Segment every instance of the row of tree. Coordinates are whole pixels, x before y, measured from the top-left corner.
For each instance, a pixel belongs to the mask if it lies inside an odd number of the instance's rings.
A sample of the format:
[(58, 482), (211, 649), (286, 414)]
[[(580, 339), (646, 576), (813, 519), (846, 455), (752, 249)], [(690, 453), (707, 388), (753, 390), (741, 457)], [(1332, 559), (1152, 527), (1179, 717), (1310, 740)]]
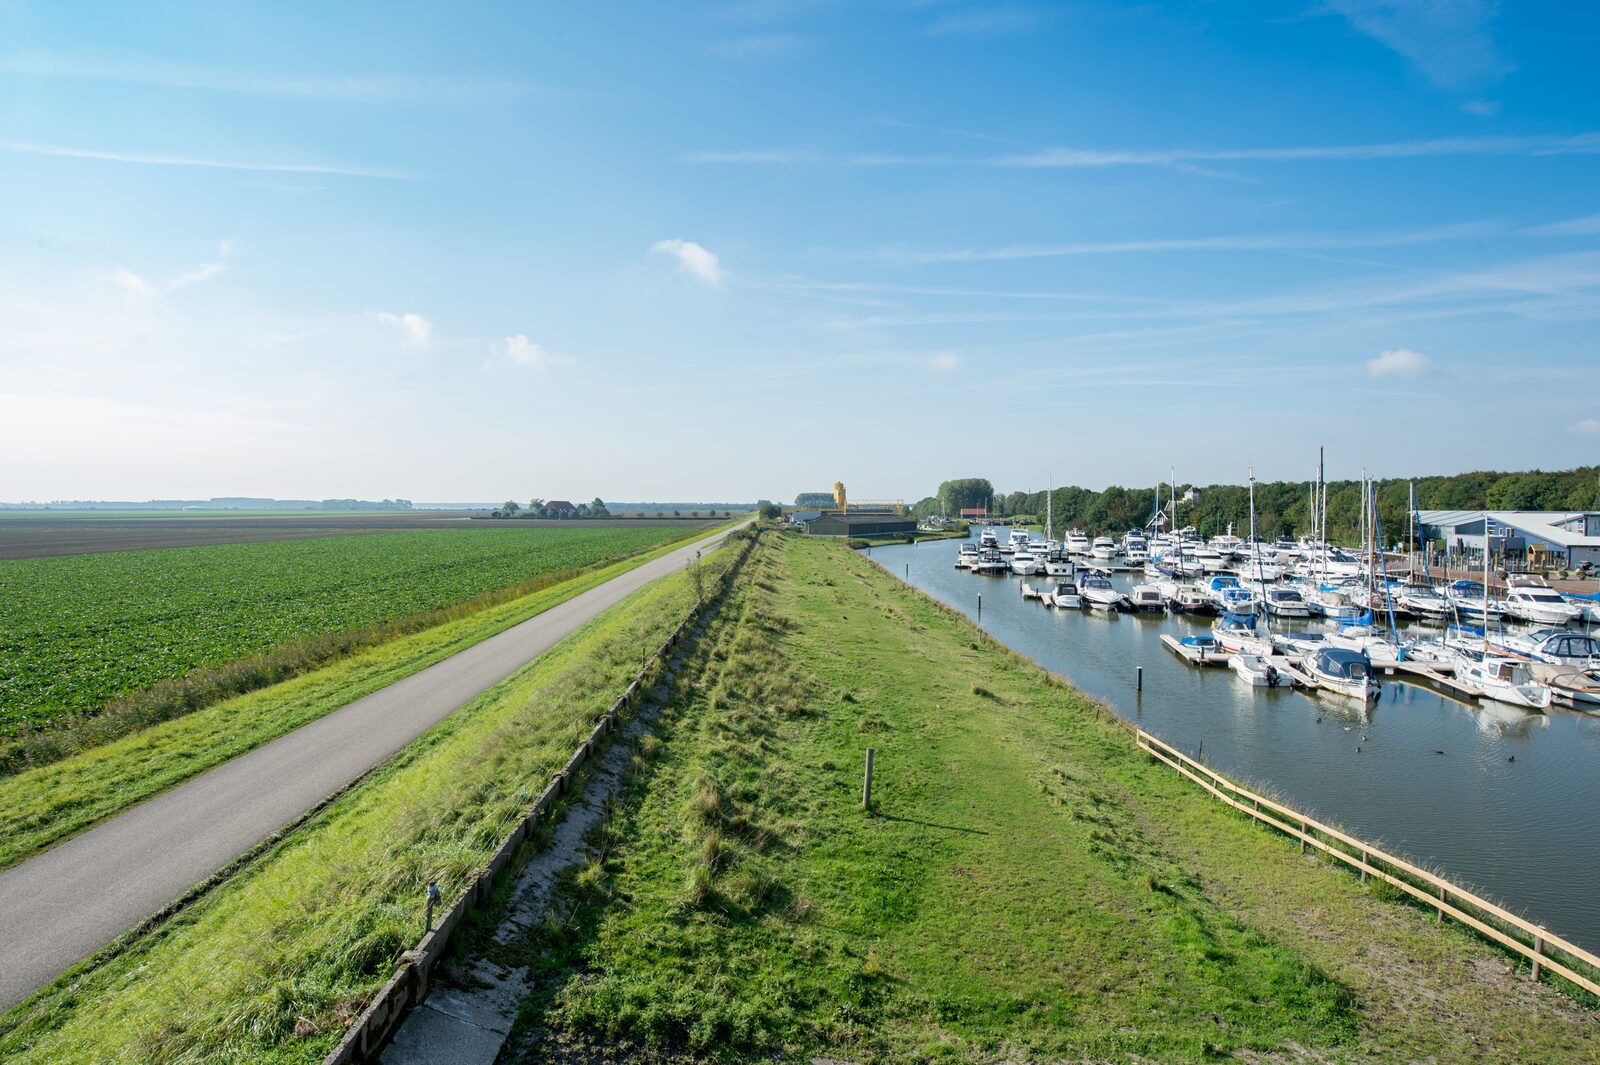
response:
[[(1418, 509), (1568, 511), (1600, 509), (1600, 466), (1586, 466), (1567, 471), (1487, 472), (1377, 481), (1379, 527), (1386, 543), (1406, 538), (1410, 489), (1414, 485)], [(1113, 486), (1099, 492), (1077, 487), (1064, 487), (1053, 490), (1053, 515), (1057, 530), (1075, 527), (1090, 535), (1113, 534), (1147, 525), (1155, 513), (1157, 489)], [(1231, 522), (1240, 536), (1249, 529), (1249, 491), (1247, 485), (1177, 485), (1176, 515), (1169, 508), (1172, 486), (1159, 489), (1168, 524), (1193, 525), (1207, 536), (1225, 532)], [(1005, 517), (1046, 515), (1046, 492), (996, 492), (986, 478), (965, 478), (942, 482), (936, 495), (919, 500), (912, 508), (917, 516), (957, 515), (962, 508), (987, 507), (991, 515)], [(1256, 483), (1256, 518), (1258, 530), (1263, 537), (1298, 536), (1312, 531), (1311, 487), (1308, 481)], [(1335, 540), (1352, 541), (1359, 535), (1362, 492), (1359, 481), (1330, 481), (1327, 490), (1328, 535)]]

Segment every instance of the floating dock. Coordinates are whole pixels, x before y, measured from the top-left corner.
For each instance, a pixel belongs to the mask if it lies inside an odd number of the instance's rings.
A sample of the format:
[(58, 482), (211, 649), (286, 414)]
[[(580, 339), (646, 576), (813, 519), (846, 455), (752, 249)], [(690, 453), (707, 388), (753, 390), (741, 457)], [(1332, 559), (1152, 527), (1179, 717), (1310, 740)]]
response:
[(1191, 665), (1209, 667), (1226, 667), (1231, 654), (1222, 648), (1211, 649), (1185, 644), (1176, 636), (1169, 633), (1161, 635), (1161, 641), (1168, 649)]

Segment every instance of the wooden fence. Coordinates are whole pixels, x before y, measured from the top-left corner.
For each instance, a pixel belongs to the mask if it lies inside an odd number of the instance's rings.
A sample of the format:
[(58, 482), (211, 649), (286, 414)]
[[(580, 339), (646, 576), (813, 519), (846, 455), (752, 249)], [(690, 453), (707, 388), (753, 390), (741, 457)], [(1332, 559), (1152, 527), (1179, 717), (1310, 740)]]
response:
[(1483, 898), (1409, 862), (1238, 785), (1142, 729), (1136, 729), (1137, 747), (1196, 783), (1232, 807), (1299, 840), (1302, 854), (1308, 844), (1358, 870), (1364, 883), (1370, 876), (1379, 878), (1436, 911), (1440, 920), (1448, 915), (1531, 962), (1533, 979), (1548, 969), (1593, 994), (1600, 995), (1600, 958)]
[(427, 996), (432, 970), (445, 953), (457, 928), (470, 910), (487, 905), (498, 877), (510, 866), (520, 846), (533, 834), (541, 817), (569, 790), (573, 777), (630, 708), (642, 697), (655, 670), (675, 650), (709, 604), (715, 602), (749, 555), (754, 541), (746, 540), (738, 556), (724, 572), (717, 587), (703, 598), (667, 637), (654, 654), (646, 657), (634, 678), (495, 850), (484, 868), (472, 877), (450, 904), (441, 911), (416, 946), (402, 955), (395, 971), (325, 1059), (323, 1065), (351, 1065), (374, 1058), (393, 1035), (406, 1014)]

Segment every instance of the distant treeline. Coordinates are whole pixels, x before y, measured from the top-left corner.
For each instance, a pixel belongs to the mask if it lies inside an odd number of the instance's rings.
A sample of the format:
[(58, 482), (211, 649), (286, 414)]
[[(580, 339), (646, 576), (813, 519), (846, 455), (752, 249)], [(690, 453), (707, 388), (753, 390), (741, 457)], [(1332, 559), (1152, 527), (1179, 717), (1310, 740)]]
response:
[(53, 509), (78, 510), (280, 510), (304, 511), (327, 510), (413, 510), (412, 502), (405, 499), (386, 499), (379, 501), (351, 499), (332, 499), (316, 500), (245, 497), (213, 497), (202, 500), (93, 501), (89, 500), (57, 500), (46, 503), (0, 503), (0, 509), (33, 510)]
[[(1600, 510), (1600, 465), (1557, 472), (1480, 472), (1377, 481), (1380, 530), (1386, 543), (1395, 543), (1407, 536), (1409, 486), (1414, 484), (1418, 509), (1465, 510)], [(1155, 510), (1156, 487), (1111, 487), (1099, 492), (1077, 487), (1064, 487), (1053, 490), (1053, 516), (1057, 530), (1076, 527), (1091, 535), (1112, 534), (1148, 525)], [(1046, 492), (995, 492), (987, 478), (968, 478), (942, 482), (937, 493), (914, 504), (916, 516), (955, 515), (962, 507), (987, 507), (996, 516), (1046, 515)], [(1207, 536), (1225, 532), (1230, 522), (1239, 536), (1249, 532), (1249, 489), (1244, 485), (1195, 486), (1179, 483), (1176, 524), (1194, 526)], [(1256, 483), (1256, 525), (1262, 537), (1297, 536), (1311, 532), (1310, 483), (1276, 481)], [(1327, 493), (1329, 537), (1349, 542), (1359, 536), (1361, 488), (1358, 481), (1329, 481)], [(1160, 496), (1165, 510), (1173, 489), (1163, 485)]]

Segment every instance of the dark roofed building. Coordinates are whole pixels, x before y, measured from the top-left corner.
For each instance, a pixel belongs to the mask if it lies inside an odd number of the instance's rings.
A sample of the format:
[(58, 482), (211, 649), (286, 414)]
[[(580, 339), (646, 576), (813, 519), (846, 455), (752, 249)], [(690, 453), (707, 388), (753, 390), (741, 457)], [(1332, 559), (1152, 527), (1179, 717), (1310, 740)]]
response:
[(890, 513), (825, 513), (807, 523), (808, 534), (820, 536), (851, 536), (858, 537), (912, 534), (916, 529), (916, 521)]
[(575, 517), (578, 512), (577, 507), (569, 501), (561, 500), (547, 500), (541, 509), (550, 517)]

